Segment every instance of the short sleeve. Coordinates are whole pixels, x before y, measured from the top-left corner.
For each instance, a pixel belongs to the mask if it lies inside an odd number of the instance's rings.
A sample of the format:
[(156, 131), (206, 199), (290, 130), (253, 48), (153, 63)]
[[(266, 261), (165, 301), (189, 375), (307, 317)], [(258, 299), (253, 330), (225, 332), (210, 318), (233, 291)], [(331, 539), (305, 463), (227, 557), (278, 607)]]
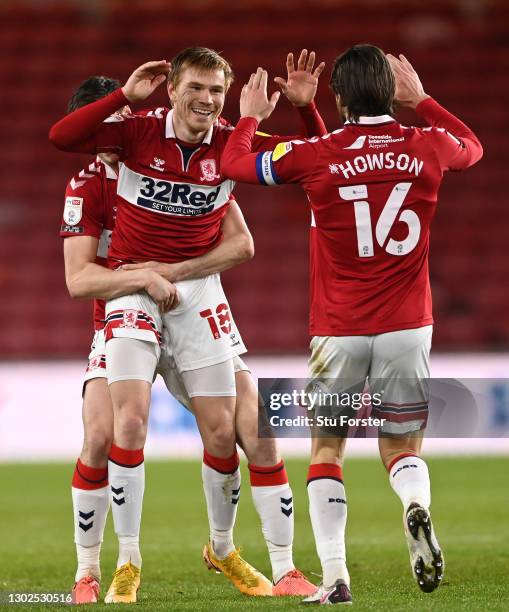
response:
[(69, 181), (65, 193), (65, 201), (60, 230), (60, 237), (66, 237), (79, 235), (90, 236), (100, 238), (103, 227), (104, 220), (102, 191), (100, 178), (96, 176), (88, 180), (83, 177), (78, 175)]

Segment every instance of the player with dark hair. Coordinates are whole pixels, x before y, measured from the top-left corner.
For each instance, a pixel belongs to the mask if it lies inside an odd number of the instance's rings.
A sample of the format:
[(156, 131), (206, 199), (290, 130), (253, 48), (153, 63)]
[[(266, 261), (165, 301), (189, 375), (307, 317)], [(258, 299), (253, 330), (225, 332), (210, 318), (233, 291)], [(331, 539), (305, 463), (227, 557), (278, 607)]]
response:
[[(115, 224), (116, 190), (119, 156), (114, 153), (100, 153), (96, 160), (69, 181), (66, 190), (65, 205), (60, 233), (64, 239), (64, 252), (67, 286), (72, 297), (92, 297), (100, 294), (106, 298), (125, 294), (137, 290), (144, 290), (163, 308), (170, 307), (176, 299), (176, 288), (156, 272), (149, 270), (114, 273), (106, 267), (107, 250)], [(111, 497), (108, 482), (108, 455), (113, 439), (113, 412), (107, 384), (104, 331), (105, 301), (96, 299), (94, 303), (94, 335), (83, 387), (83, 409), (84, 443), (73, 474), (72, 487), (74, 530), (78, 564), (72, 596), (74, 604), (98, 602), (100, 577), (100, 550)], [(82, 83), (73, 94), (67, 109), (72, 112), (113, 92), (120, 86), (117, 80), (102, 76), (93, 76)], [(113, 116), (130, 115), (130, 108), (124, 105)], [(119, 547), (124, 548), (127, 544), (125, 536), (119, 533)]]
[[(259, 122), (269, 116), (277, 103), (278, 93), (267, 99), (267, 73), (259, 68), (244, 88), (240, 101), (241, 118), (223, 154), (223, 169), (227, 176), (240, 181), (270, 185), (293, 182), (302, 185), (311, 205), (311, 301), (310, 324), (311, 343), (310, 376), (318, 384), (325, 381), (334, 392), (360, 392), (368, 379), (372, 393), (383, 392), (383, 403), (376, 411), (382, 422), (379, 432), (379, 450), (392, 487), (403, 503), (405, 532), (414, 576), (421, 590), (429, 592), (438, 587), (443, 575), (443, 557), (430, 518), (430, 484), (427, 466), (420, 453), (427, 416), (429, 364), (432, 329), (431, 297), (428, 270), (429, 229), (436, 207), (438, 189), (445, 171), (468, 168), (483, 156), (480, 142), (470, 129), (426, 94), (414, 69), (402, 55), (399, 60), (370, 45), (358, 45), (346, 51), (335, 61), (331, 81), (339, 112), (346, 119), (344, 127), (322, 137), (281, 144), (267, 153), (251, 153), (251, 143)], [(306, 603), (347, 603), (351, 601), (344, 539), (347, 511), (342, 469), (346, 433), (333, 438), (328, 430), (319, 430), (313, 438), (308, 484), (311, 519), (324, 582)], [(418, 128), (401, 126), (392, 116), (393, 101), (413, 109), (432, 127)]]
[[(234, 374), (236, 359), (245, 349), (233, 322), (214, 265), (203, 279), (181, 281), (195, 276), (178, 276), (180, 305), (165, 315), (160, 313), (155, 301), (140, 293), (108, 302), (105, 333), (108, 374), (115, 418), (115, 440), (111, 449), (108, 473), (113, 493), (122, 489), (124, 499), (129, 496), (131, 503), (114, 508), (123, 532), (131, 538), (119, 555), (119, 569), (106, 600), (119, 601), (121, 577), (130, 580), (124, 601), (135, 601), (139, 582), (141, 558), (137, 547), (143, 490), (143, 452), (150, 387), (161, 349), (159, 343), (164, 327), (170, 338), (171, 350), (198, 423), (205, 448), (202, 471), (212, 539), (203, 552), (208, 565), (224, 572), (240, 590), (249, 594), (277, 595), (309, 593), (316, 589), (294, 568), (292, 559), (293, 519), (292, 496), (285, 470), (274, 446), (263, 457), (261, 441), (248, 455), (261, 457), (259, 463), (249, 465), (253, 496), (261, 520), (273, 567), (274, 587), (239, 556), (233, 545), (232, 533), (240, 485), (239, 459), (235, 449), (235, 387), (237, 383), (256, 409), (257, 393), (247, 372)], [(165, 274), (191, 256), (198, 259), (210, 255), (221, 239), (220, 225), (229, 206), (233, 184), (220, 178), (220, 155), (232, 128), (219, 117), (230, 80), (224, 59), (209, 49), (185, 50), (179, 75), (167, 86), (174, 109), (142, 116), (106, 118), (127, 100), (121, 90), (76, 111), (52, 127), (51, 138), (59, 147), (76, 151), (121, 152), (123, 159), (118, 182), (118, 216), (110, 253), (111, 258), (121, 263), (157, 259), (163, 263), (146, 262), (141, 269), (157, 269)], [(312, 103), (322, 64), (313, 72), (314, 54), (302, 53), (296, 71), (290, 54), (288, 61), (289, 78), (280, 85), (290, 99), (299, 105), (309, 133), (324, 133), (324, 127)], [(130, 100), (144, 100), (165, 78), (170, 66), (165, 62), (152, 62), (139, 68), (123, 88)], [(258, 135), (260, 149), (273, 146), (285, 138)], [(254, 435), (256, 427), (245, 410), (246, 436), (238, 434), (245, 447), (249, 427)], [(126, 272), (138, 272), (137, 266), (126, 266)]]

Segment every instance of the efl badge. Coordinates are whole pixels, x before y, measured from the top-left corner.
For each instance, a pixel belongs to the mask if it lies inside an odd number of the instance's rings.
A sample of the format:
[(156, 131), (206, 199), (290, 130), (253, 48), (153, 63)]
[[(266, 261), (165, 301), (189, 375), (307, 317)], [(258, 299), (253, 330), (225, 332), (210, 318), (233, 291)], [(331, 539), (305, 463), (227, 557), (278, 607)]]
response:
[(119, 327), (128, 328), (137, 328), (138, 310), (125, 310), (123, 313), (123, 323)]
[(217, 174), (216, 169), (216, 163), (214, 159), (205, 159), (200, 162), (200, 164), (202, 175), (200, 178), (201, 181), (206, 181), (211, 182), (219, 178), (219, 174)]
[(82, 217), (82, 210), (83, 198), (79, 197), (66, 197), (64, 210), (63, 217), (67, 225), (73, 226), (77, 225), (80, 221)]
[(277, 145), (274, 150), (272, 154), (272, 162), (276, 162), (292, 150), (292, 142), (282, 142)]

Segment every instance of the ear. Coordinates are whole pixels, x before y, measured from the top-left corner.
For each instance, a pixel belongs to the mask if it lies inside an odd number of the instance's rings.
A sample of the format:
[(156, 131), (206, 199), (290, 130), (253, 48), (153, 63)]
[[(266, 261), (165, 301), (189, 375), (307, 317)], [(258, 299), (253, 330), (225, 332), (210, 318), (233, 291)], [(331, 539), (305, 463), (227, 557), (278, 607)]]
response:
[(170, 101), (173, 107), (175, 105), (176, 101), (176, 95), (175, 88), (172, 82), (168, 82), (167, 86), (167, 90)]

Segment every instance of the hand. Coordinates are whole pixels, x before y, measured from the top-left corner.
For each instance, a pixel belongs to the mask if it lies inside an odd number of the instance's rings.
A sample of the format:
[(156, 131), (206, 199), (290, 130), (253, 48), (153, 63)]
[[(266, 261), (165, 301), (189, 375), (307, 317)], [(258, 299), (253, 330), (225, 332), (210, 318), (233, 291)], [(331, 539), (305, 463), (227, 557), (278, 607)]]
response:
[(157, 61), (148, 62), (142, 65), (135, 70), (122, 88), (123, 93), (130, 102), (135, 102), (144, 100), (152, 94), (158, 86), (165, 82), (171, 67), (170, 63), (165, 60)]
[(176, 286), (155, 272), (149, 269), (145, 289), (148, 294), (154, 301), (157, 305), (162, 314), (178, 306), (179, 302)]
[(400, 54), (399, 59), (388, 53), (387, 58), (391, 66), (395, 79), (395, 92), (394, 101), (398, 106), (409, 107), (415, 109), (420, 102), (429, 97), (424, 91), (422, 84), (416, 72), (413, 67), (404, 55)]
[(309, 59), (307, 50), (303, 49), (300, 54), (298, 61), (297, 70), (295, 70), (293, 53), (288, 54), (286, 63), (287, 69), (287, 78), (286, 82), (282, 77), (275, 77), (274, 80), (279, 86), (281, 90), (291, 103), (296, 106), (306, 106), (312, 102), (316, 94), (319, 77), (325, 67), (325, 62), (320, 63), (313, 73), (313, 68), (315, 60), (315, 53), (313, 50), (309, 55)]
[(268, 75), (266, 71), (259, 67), (256, 73), (251, 75), (249, 82), (243, 86), (240, 101), (240, 111), (241, 117), (254, 117), (259, 122), (269, 117), (272, 113), (280, 96), (280, 92), (275, 92), (271, 97), (269, 101), (267, 97), (267, 83)]

